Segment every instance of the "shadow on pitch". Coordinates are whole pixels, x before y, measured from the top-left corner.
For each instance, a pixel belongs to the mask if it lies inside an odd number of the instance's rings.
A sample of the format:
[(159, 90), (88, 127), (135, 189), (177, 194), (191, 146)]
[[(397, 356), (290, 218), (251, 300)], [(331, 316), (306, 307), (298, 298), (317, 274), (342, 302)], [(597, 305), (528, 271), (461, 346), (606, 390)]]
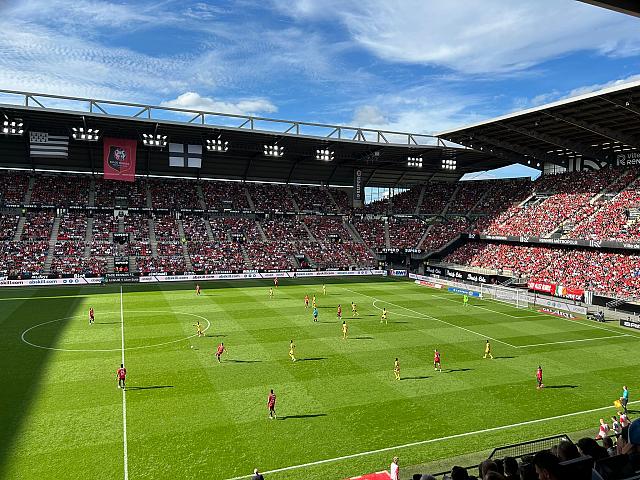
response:
[(122, 323), (120, 321), (110, 322), (99, 322), (97, 321), (93, 323), (97, 324), (108, 325), (118, 324), (118, 325)]
[(224, 334), (219, 334), (215, 335), (211, 334), (205, 334), (204, 336), (207, 338), (222, 338), (228, 336)]
[(552, 385), (550, 386), (545, 386), (545, 389), (572, 389), (580, 387), (577, 385)]
[(229, 359), (225, 361), (228, 363), (236, 363), (243, 364), (256, 363), (260, 363), (263, 361), (259, 360), (245, 360), (233, 359)]
[(470, 371), (474, 369), (468, 368), (461, 368), (459, 369), (455, 369), (443, 370), (442, 373), (448, 373), (463, 372)]
[(418, 380), (427, 379), (431, 377), (429, 376), (413, 376), (411, 377), (403, 377), (402, 376), (401, 381), (408, 380)]
[(163, 389), (170, 388), (174, 388), (174, 386), (172, 385), (155, 385), (153, 386), (128, 386), (124, 389), (127, 391), (133, 391), (148, 390)]
[(358, 336), (354, 337), (351, 337), (351, 339), (358, 340), (373, 340), (374, 338), (375, 337), (367, 336)]
[(513, 356), (497, 356), (492, 359), (512, 359), (516, 357)]
[(298, 362), (313, 361), (320, 361), (325, 360), (328, 358), (326, 357), (309, 357), (307, 358), (302, 358), (297, 360)]
[(280, 420), (295, 419), (303, 419), (308, 418), (323, 417), (327, 415), (323, 413), (318, 413), (320, 414), (314, 414), (294, 415), (290, 415), (286, 416), (278, 417)]

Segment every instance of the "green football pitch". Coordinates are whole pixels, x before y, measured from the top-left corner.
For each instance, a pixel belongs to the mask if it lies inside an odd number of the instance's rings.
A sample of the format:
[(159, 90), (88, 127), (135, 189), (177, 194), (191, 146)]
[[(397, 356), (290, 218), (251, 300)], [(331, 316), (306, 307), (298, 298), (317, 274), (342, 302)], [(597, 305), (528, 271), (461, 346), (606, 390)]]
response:
[[(633, 395), (640, 387), (640, 334), (584, 320), (568, 320), (473, 297), (465, 309), (460, 296), (415, 285), (402, 279), (327, 279), (327, 295), (322, 295), (322, 280), (283, 279), (271, 300), (268, 281), (203, 283), (203, 295), (197, 298), (192, 285), (77, 287), (17, 289), (9, 288), (0, 291), (0, 479), (231, 479), (246, 476), (257, 466), (273, 479), (339, 479), (387, 469), (394, 454), (406, 466), (554, 434), (592, 428), (595, 436), (599, 418), (615, 414), (612, 404), (626, 383)], [(318, 297), (319, 323), (302, 304), (305, 293)], [(115, 372), (124, 357), (128, 375), (126, 391), (117, 388)], [(277, 420), (269, 420), (266, 402), (270, 388), (277, 394)], [(341, 303), (350, 331), (344, 341), (335, 308)], [(535, 371), (539, 363), (544, 368), (546, 388), (535, 389)], [(443, 372), (433, 371), (433, 348), (441, 351)], [(495, 360), (483, 359), (485, 339), (491, 339)], [(219, 364), (213, 354), (220, 341), (228, 348)], [(292, 338), (297, 346), (295, 363), (290, 360), (287, 349)], [(401, 380), (395, 380), (392, 367), (397, 356), (401, 365)], [(194, 336), (197, 320), (206, 327), (205, 337)], [(389, 324), (380, 324), (380, 309), (389, 309)], [(88, 307), (95, 308), (96, 324), (88, 325)], [(350, 302), (357, 303), (359, 316), (352, 319)]]

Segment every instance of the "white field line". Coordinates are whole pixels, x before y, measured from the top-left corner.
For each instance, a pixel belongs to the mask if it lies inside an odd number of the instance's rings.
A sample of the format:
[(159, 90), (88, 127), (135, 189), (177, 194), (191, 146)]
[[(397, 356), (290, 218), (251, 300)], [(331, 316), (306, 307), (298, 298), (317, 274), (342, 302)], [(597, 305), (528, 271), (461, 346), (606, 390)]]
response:
[(346, 290), (371, 299), (392, 305), (392, 306), (406, 310), (424, 318), (434, 320), (442, 323), (462, 330), (473, 334), (508, 346), (514, 348), (519, 348), (511, 344), (475, 331), (453, 324), (432, 316), (413, 310), (409, 308), (405, 307), (365, 294), (343, 287), (339, 287)]
[[(360, 457), (418, 446), (471, 436), (499, 431), (561, 419), (592, 413), (614, 408), (611, 405), (602, 407), (559, 415), (526, 421), (479, 430), (450, 435), (438, 438), (424, 440), (373, 450), (305, 463), (261, 472), (266, 475), (293, 470)], [(250, 474), (226, 479), (227, 480), (240, 480), (250, 478)], [(628, 403), (633, 404), (640, 403), (640, 400)]]
[(595, 341), (602, 340), (606, 340), (614, 338), (627, 337), (631, 337), (631, 335), (625, 334), (621, 334), (617, 335), (603, 337), (583, 339), (572, 340), (552, 342), (543, 343), (535, 344), (531, 344), (519, 346), (516, 348), (524, 348), (542, 346), (548, 345), (563, 344), (582, 342)]
[[(123, 448), (124, 480), (128, 480), (129, 476), (128, 471), (128, 456), (127, 433), (126, 403), (126, 391), (124, 387), (122, 390), (122, 406), (123, 428)], [(125, 350), (124, 327), (123, 300), (123, 290), (121, 285), (120, 292), (120, 305), (121, 327), (121, 339), (122, 361), (122, 365), (125, 365)]]

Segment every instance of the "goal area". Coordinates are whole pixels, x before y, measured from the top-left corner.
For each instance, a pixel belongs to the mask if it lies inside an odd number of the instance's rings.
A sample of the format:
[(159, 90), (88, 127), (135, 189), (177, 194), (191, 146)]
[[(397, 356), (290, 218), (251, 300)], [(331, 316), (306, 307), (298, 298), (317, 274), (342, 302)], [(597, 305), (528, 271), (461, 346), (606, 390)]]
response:
[(498, 285), (481, 285), (481, 293), (483, 297), (497, 301), (509, 304), (517, 308), (529, 308), (528, 293), (526, 290)]

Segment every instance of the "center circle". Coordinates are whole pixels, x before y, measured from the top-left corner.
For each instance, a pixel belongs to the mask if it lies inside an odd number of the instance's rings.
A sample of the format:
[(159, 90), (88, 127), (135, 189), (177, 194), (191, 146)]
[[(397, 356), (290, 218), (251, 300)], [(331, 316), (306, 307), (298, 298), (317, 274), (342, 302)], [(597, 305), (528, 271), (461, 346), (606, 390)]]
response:
[[(29, 332), (42, 326), (70, 319), (85, 317), (84, 313), (76, 315), (55, 319), (40, 323), (30, 327), (23, 331), (21, 335), (21, 340), (28, 345), (33, 347), (47, 350), (69, 352), (109, 352), (122, 351), (122, 348), (100, 349), (82, 349), (62, 348), (52, 347), (31, 342), (25, 337)], [(134, 350), (150, 348), (168, 345), (181, 342), (196, 337), (197, 333), (196, 334), (170, 341), (147, 345), (123, 348), (125, 350)], [(210, 320), (200, 315), (184, 312), (170, 312), (176, 315), (185, 315), (195, 317), (205, 321), (207, 325), (202, 332), (206, 332), (211, 326)], [(130, 310), (126, 313), (170, 313), (166, 311), (150, 310)], [(105, 314), (121, 313), (119, 312), (101, 312)]]

